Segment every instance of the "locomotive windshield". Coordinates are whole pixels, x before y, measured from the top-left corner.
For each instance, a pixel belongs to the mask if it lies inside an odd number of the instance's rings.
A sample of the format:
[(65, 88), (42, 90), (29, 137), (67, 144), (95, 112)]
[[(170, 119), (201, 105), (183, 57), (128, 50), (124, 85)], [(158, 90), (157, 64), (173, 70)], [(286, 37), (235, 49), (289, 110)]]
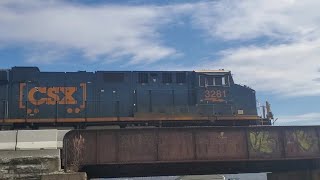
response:
[(230, 82), (229, 84), (228, 76), (222, 75), (200, 75), (199, 78), (199, 85), (200, 87), (217, 86), (229, 86)]

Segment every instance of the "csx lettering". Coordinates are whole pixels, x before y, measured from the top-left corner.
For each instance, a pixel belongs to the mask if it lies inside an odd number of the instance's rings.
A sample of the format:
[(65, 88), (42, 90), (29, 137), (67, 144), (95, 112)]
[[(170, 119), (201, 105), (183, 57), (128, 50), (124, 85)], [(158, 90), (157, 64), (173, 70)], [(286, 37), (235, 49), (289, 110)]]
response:
[[(46, 104), (51, 105), (55, 105), (56, 103), (61, 104), (77, 104), (77, 102), (73, 96), (73, 95), (77, 90), (77, 88), (75, 87), (53, 87), (49, 88), (45, 87), (40, 87), (36, 88), (32, 88), (29, 92), (28, 95), (28, 99), (32, 104), (37, 105)], [(43, 97), (37, 99), (37, 94), (39, 94)], [(60, 94), (63, 94), (63, 97), (60, 96)]]

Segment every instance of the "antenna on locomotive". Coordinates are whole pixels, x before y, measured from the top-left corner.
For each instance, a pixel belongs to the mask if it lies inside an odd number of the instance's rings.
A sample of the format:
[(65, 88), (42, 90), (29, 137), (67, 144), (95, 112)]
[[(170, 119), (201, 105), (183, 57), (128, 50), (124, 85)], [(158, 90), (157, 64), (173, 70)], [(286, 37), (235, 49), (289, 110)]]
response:
[(267, 100), (266, 103), (266, 115), (267, 119), (271, 119), (269, 120), (274, 119), (274, 116), (271, 110), (271, 106), (269, 102)]
[(271, 110), (271, 106), (269, 102), (267, 101), (266, 100), (266, 105), (267, 115), (267, 119), (269, 119), (272, 123), (273, 126), (275, 123), (278, 119), (279, 118), (274, 118), (274, 115)]
[(257, 110), (259, 111), (261, 107), (262, 113), (261, 111), (262, 125), (266, 119), (267, 120), (269, 125), (269, 123), (274, 124), (277, 119), (274, 119), (274, 116), (271, 110), (271, 104), (267, 101), (266, 100), (265, 105), (260, 105), (260, 103), (257, 99), (258, 107), (257, 105)]
[(260, 103), (258, 99), (257, 102), (257, 110), (261, 117), (261, 118), (266, 119), (266, 108), (265, 110), (266, 106), (265, 105)]

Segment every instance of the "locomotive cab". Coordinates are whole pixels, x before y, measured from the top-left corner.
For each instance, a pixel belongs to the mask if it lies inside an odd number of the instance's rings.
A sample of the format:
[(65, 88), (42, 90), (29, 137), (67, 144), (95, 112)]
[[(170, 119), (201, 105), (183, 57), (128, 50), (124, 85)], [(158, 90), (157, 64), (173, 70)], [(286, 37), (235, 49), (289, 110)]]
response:
[(214, 119), (219, 120), (231, 120), (236, 122), (240, 122), (239, 120), (245, 124), (257, 123), (260, 119), (257, 114), (256, 103), (256, 98), (255, 91), (249, 87), (236, 84), (234, 82), (230, 71), (218, 70), (213, 71), (197, 71), (197, 78), (199, 83), (197, 89), (197, 98), (198, 114), (202, 116), (215, 117)]
[(220, 70), (216, 71), (201, 71), (197, 72), (198, 85), (197, 92), (197, 102), (199, 114), (207, 116), (230, 115), (232, 110), (232, 107), (230, 103), (230, 86), (233, 82), (231, 74), (229, 71)]

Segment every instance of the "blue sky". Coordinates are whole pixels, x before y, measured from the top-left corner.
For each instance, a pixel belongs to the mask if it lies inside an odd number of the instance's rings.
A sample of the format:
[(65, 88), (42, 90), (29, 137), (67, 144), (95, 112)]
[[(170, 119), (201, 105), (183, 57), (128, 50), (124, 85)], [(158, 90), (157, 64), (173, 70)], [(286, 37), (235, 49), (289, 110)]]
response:
[(320, 100), (320, 15), (318, 11), (320, 1), (314, 0), (299, 1), (295, 0), (245, 0), (241, 1), (233, 0), (198, 1), (186, 0), (151, 0), (106, 1), (98, 0), (72, 0), (68, 1), (58, 0), (47, 1), (35, 0), (0, 0), (0, 56), (1, 68), (9, 68), (13, 66), (38, 66), (44, 71), (70, 71), (85, 70), (89, 71), (104, 70), (175, 70), (224, 69), (231, 70), (237, 83), (248, 85), (257, 91), (257, 98), (260, 103), (266, 100), (270, 100), (275, 116), (279, 119), (277, 124), (320, 124), (320, 109), (318, 104)]

